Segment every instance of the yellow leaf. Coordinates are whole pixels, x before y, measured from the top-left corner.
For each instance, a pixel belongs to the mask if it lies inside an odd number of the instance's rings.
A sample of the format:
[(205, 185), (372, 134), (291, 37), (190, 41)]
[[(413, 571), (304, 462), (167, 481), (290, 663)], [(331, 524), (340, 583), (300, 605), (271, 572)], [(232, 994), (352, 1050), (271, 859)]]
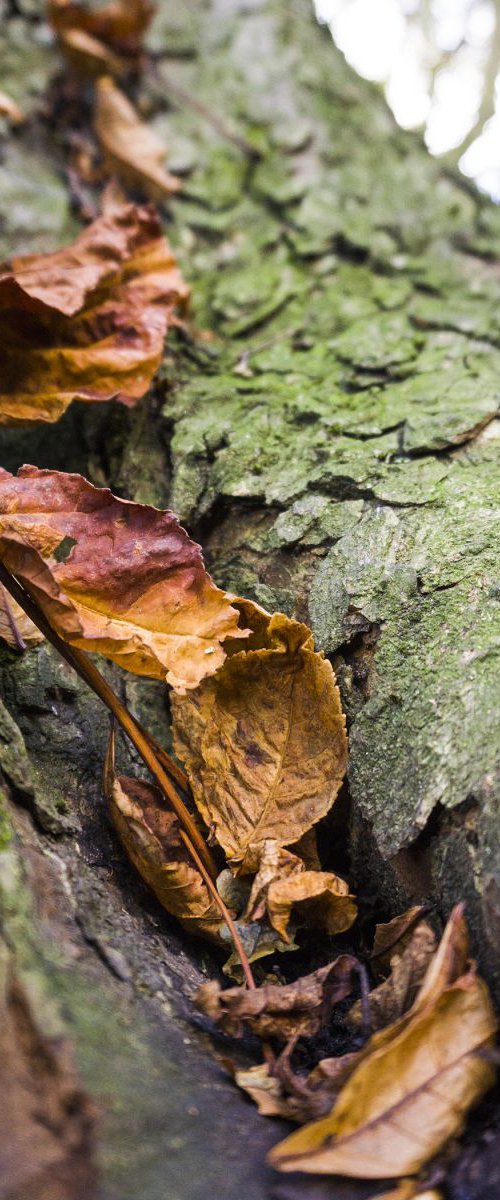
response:
[(251, 627), (248, 652), (232, 653), (230, 641), (226, 647), (229, 658), (210, 684), (204, 684), (185, 700), (175, 700), (173, 708), (176, 751), (185, 764), (198, 808), (232, 863), (241, 865), (245, 871), (256, 871), (262, 843), (269, 838), (281, 846), (292, 845), (331, 808), (342, 782), (348, 761), (345, 722), (331, 664), (313, 649), (310, 630), (280, 614), (270, 616), (248, 604), (235, 603), (242, 613), (242, 621)]
[(181, 186), (180, 180), (166, 171), (164, 167), (166, 152), (164, 145), (157, 136), (141, 119), (131, 103), (109, 77), (101, 77), (96, 84), (96, 102), (94, 127), (108, 165), (124, 182), (139, 190), (150, 199), (158, 202), (179, 190)]
[(227, 636), (238, 637), (238, 613), (206, 574), (199, 546), (193, 543), (172, 513), (118, 499), (107, 489), (96, 488), (80, 476), (25, 467), (15, 476), (0, 468), (0, 557), (35, 598), (55, 630), (72, 645), (99, 652), (134, 673), (165, 680), (178, 689), (196, 687), (202, 677), (217, 670), (226, 656), (221, 644)]
[(495, 1074), (492, 1065), (478, 1054), (495, 1039), (496, 1021), (486, 985), (470, 970), (459, 978), (455, 975), (463, 968), (467, 947), (461, 906), (451, 916), (440, 946), (412, 1010), (388, 1028), (374, 1035), (362, 1052), (363, 1057), (342, 1090), (330, 1115), (296, 1132), (271, 1151), (270, 1162), (279, 1169), (370, 1178), (381, 1178), (415, 1174), (440, 1150), (447, 1140), (461, 1131), (467, 1111), (492, 1084)]
[(114, 776), (108, 784), (107, 795), (112, 820), (131, 861), (167, 912), (176, 917), (189, 932), (218, 941), (222, 915), (209, 892), (201, 875), (191, 860), (185, 845), (179, 834), (180, 827), (176, 815), (165, 808), (160, 791), (146, 781)]
[(0, 383), (0, 426), (57, 420), (74, 398), (91, 402), (115, 399), (132, 406), (145, 394), (162, 359), (165, 334), (177, 318), (175, 312), (186, 307), (189, 294), (152, 207), (115, 202), (110, 193), (106, 197), (105, 211), (68, 246), (53, 253), (15, 258), (0, 274), (0, 333), (2, 344), (2, 375)]

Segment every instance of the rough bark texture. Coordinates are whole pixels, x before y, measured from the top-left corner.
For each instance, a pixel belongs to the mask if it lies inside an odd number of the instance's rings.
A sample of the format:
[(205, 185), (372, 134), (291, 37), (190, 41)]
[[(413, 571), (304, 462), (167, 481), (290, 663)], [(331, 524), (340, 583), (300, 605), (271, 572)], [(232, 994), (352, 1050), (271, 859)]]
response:
[[(138, 99), (170, 149), (169, 169), (186, 174), (184, 195), (170, 206), (167, 230), (194, 291), (194, 321), (217, 332), (214, 342), (181, 341), (169, 351), (154, 391), (131, 415), (107, 404), (97, 409), (75, 405), (57, 427), (2, 435), (1, 465), (14, 469), (22, 462), (81, 471), (127, 496), (172, 506), (204, 544), (216, 582), (311, 622), (319, 645), (333, 655), (351, 725), (350, 816), (353, 883), (380, 895), (388, 910), (417, 897), (432, 899), (445, 914), (454, 900), (465, 897), (482, 968), (497, 988), (500, 975), (500, 734), (499, 729), (500, 585), (498, 448), (500, 440), (499, 210), (431, 160), (417, 138), (397, 130), (378, 90), (356, 78), (314, 20), (308, 0), (162, 0), (149, 42), (157, 57), (138, 88)], [(103, 712), (44, 646), (20, 658), (5, 650), (1, 661), (5, 706), (0, 716), (0, 755), (7, 792), (0, 861), (8, 981), (37, 1009), (41, 1040), (56, 1037), (33, 996), (42, 988), (56, 1001), (75, 1045), (81, 1080), (98, 1109), (98, 1162), (105, 1200), (264, 1196), (269, 1179), (262, 1156), (279, 1131), (235, 1095), (190, 1019), (187, 997), (199, 979), (205, 956), (168, 921), (125, 863), (104, 815), (98, 779), (107, 722)], [(0, 31), (4, 88), (31, 114), (27, 125), (1, 142), (1, 253), (49, 249), (75, 232), (64, 171), (64, 127), (49, 128), (43, 114), (56, 56), (36, 3), (18, 2)], [(161, 689), (121, 678), (129, 701), (162, 737), (166, 720)], [(82, 1097), (66, 1141), (76, 1159), (88, 1144), (91, 1117)]]

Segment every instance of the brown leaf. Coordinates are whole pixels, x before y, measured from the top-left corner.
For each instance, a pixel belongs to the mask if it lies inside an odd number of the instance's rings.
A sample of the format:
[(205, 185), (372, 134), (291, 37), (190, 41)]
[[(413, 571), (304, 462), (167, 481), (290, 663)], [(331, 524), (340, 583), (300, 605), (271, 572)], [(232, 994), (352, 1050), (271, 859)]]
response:
[(282, 1063), (283, 1055), (277, 1059), (272, 1073), (267, 1063), (244, 1069), (235, 1069), (233, 1073), (236, 1084), (249, 1095), (262, 1115), (280, 1117), (302, 1124), (316, 1119), (329, 1111), (336, 1096), (359, 1060), (359, 1051), (333, 1059), (325, 1059), (306, 1077), (297, 1075)]
[(44, 639), (42, 634), (12, 597), (8, 596), (4, 588), (0, 584), (0, 638), (13, 649), (20, 650), (41, 643)]
[(416, 905), (396, 917), (390, 921), (376, 926), (373, 948), (371, 956), (372, 960), (377, 960), (376, 966), (389, 969), (392, 955), (395, 951), (400, 952), (404, 949), (415, 926), (423, 917), (426, 910), (422, 905)]
[(349, 892), (348, 884), (334, 873), (310, 870), (288, 878), (275, 880), (269, 887), (267, 898), (267, 909), (270, 922), (284, 941), (288, 940), (288, 926), (293, 908), (297, 913), (298, 923), (324, 929), (331, 935), (339, 934), (350, 928), (356, 918), (357, 910), (354, 898)]
[(21, 124), (25, 119), (23, 113), (15, 101), (8, 95), (0, 90), (0, 115), (7, 118), (14, 124)]
[(180, 834), (180, 824), (175, 814), (165, 808), (161, 792), (146, 781), (114, 775), (108, 782), (107, 797), (114, 825), (132, 863), (155, 894), (161, 905), (191, 933), (218, 941), (221, 924), (221, 914), (201, 875), (192, 861)]
[(84, 649), (97, 651), (136, 674), (165, 680), (178, 689), (195, 687), (204, 675), (217, 670), (226, 655), (221, 644), (227, 636), (238, 636), (238, 614), (205, 572), (200, 549), (188, 536), (172, 513), (118, 499), (107, 489), (96, 488), (80, 476), (24, 467), (16, 477), (0, 468), (0, 557), (38, 602), (53, 627), (66, 641)]
[(289, 984), (267, 984), (253, 990), (247, 990), (237, 987), (222, 990), (216, 980), (203, 984), (196, 994), (195, 1001), (197, 1008), (212, 1019), (226, 1032), (234, 1036), (241, 1036), (246, 1025), (261, 1038), (276, 1037), (285, 1042), (294, 1037), (311, 1037), (325, 1024), (333, 1006), (348, 995), (351, 989), (351, 979), (356, 960), (348, 955), (342, 955), (326, 966)]
[[(400, 939), (392, 953), (392, 970), (388, 978), (372, 991), (369, 996), (371, 1024), (372, 1030), (377, 1030), (395, 1021), (412, 1006), (430, 963), (436, 951), (436, 936), (426, 921), (422, 921), (408, 935), (409, 939), (405, 945), (405, 938)], [(362, 1004), (358, 1001), (351, 1009), (347, 1018), (348, 1022), (356, 1026), (362, 1023)]]
[(100, 40), (106, 45), (120, 54), (135, 56), (140, 51), (144, 34), (152, 18), (154, 7), (150, 0), (113, 0), (103, 5), (97, 5), (93, 8), (70, 0), (49, 0), (48, 12), (49, 18), (57, 34), (61, 37), (74, 29)]
[(387, 1192), (377, 1194), (372, 1200), (442, 1200), (442, 1193), (438, 1190), (433, 1188), (431, 1189), (424, 1188), (413, 1180), (402, 1180), (396, 1187)]
[(141, 119), (131, 103), (110, 77), (101, 77), (96, 84), (96, 100), (94, 127), (107, 165), (123, 182), (157, 202), (161, 202), (165, 197), (178, 192), (182, 185), (179, 179), (166, 171), (164, 167), (166, 152), (164, 145), (157, 136)]
[(476, 976), (473, 968), (458, 978), (467, 948), (461, 906), (451, 917), (440, 946), (412, 1010), (390, 1027), (374, 1035), (363, 1049), (361, 1061), (342, 1090), (330, 1115), (296, 1132), (271, 1151), (270, 1160), (278, 1169), (369, 1178), (383, 1178), (417, 1173), (450, 1139), (461, 1131), (467, 1111), (492, 1084), (495, 1074), (493, 1066), (478, 1053), (492, 1043), (497, 1025), (486, 985)]
[(151, 207), (114, 203), (67, 247), (53, 253), (16, 258), (0, 275), (0, 332), (3, 349), (3, 367), (0, 388), (0, 424), (14, 425), (34, 421), (57, 421), (73, 399), (93, 401), (116, 399), (130, 406), (145, 394), (161, 361), (165, 334), (175, 319), (175, 310), (186, 306), (189, 293), (162, 232), (157, 215)]
[(73, 71), (86, 77), (96, 77), (103, 74), (121, 77), (127, 70), (127, 64), (125, 60), (117, 55), (102, 41), (81, 29), (73, 28), (61, 32), (59, 40), (66, 59)]
[(246, 872), (257, 870), (262, 842), (269, 838), (281, 846), (293, 844), (331, 808), (341, 784), (347, 764), (345, 721), (331, 664), (313, 649), (311, 630), (279, 613), (271, 616), (255, 606), (236, 602), (243, 622), (250, 625), (249, 651), (234, 653), (230, 641), (226, 647), (229, 657), (212, 682), (204, 684), (185, 701), (175, 700), (173, 709), (176, 752), (185, 764), (198, 808), (232, 863), (241, 865)]

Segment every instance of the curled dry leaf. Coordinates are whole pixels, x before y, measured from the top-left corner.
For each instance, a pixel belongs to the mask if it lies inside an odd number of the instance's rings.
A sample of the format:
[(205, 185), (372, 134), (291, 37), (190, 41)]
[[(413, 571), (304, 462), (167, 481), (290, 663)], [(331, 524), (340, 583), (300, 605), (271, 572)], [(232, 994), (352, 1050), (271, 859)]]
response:
[(179, 178), (167, 172), (163, 166), (167, 150), (155, 133), (141, 119), (132, 104), (110, 77), (102, 77), (97, 81), (94, 126), (107, 165), (123, 182), (157, 202), (179, 191), (181, 184)]
[(166, 809), (160, 790), (145, 781), (118, 776), (108, 771), (106, 790), (112, 820), (130, 859), (166, 911), (176, 917), (189, 932), (217, 941), (221, 924), (221, 915), (201, 875), (192, 861), (180, 834), (180, 825), (174, 813)]
[(331, 934), (343, 932), (352, 925), (358, 912), (346, 882), (332, 873), (314, 869), (307, 870), (304, 863), (297, 855), (285, 850), (275, 841), (268, 839), (262, 845), (257, 873), (254, 879), (245, 915), (246, 920), (259, 919), (266, 915), (271, 925), (285, 942), (290, 941), (288, 928), (293, 909), (299, 925), (311, 924), (317, 927), (324, 928)]
[(164, 338), (168, 328), (176, 319), (175, 311), (185, 307), (189, 294), (152, 207), (112, 202), (101, 215), (68, 246), (53, 253), (16, 258), (0, 274), (0, 331), (3, 348), (3, 368), (0, 386), (0, 424), (14, 425), (28, 422), (57, 420), (74, 398), (89, 401), (119, 400), (130, 406), (145, 394), (162, 359)]
[(209, 685), (204, 684), (186, 700), (175, 700), (173, 709), (175, 750), (186, 766), (197, 807), (231, 862), (249, 873), (258, 869), (262, 842), (269, 838), (281, 846), (292, 845), (331, 808), (343, 780), (347, 762), (347, 743), (344, 717), (332, 667), (322, 655), (314, 652), (311, 630), (279, 613), (272, 616), (248, 602), (236, 602), (245, 625), (250, 625), (249, 649), (239, 653), (228, 642), (228, 660)]
[(140, 52), (144, 34), (150, 23), (155, 8), (149, 0), (112, 0), (108, 3), (91, 6), (68, 0), (49, 0), (48, 10), (49, 20), (64, 45), (66, 36), (74, 30), (79, 31), (101, 41), (104, 45), (117, 53), (134, 58)]
[(34, 645), (41, 643), (44, 639), (42, 634), (12, 597), (8, 595), (4, 588), (0, 583), (0, 637), (7, 645), (16, 650), (20, 651)]
[(23, 467), (16, 477), (0, 468), (0, 557), (36, 600), (57, 633), (72, 645), (99, 652), (136, 674), (165, 680), (179, 690), (196, 686), (205, 675), (218, 669), (226, 655), (221, 644), (227, 636), (243, 636), (238, 627), (238, 614), (205, 571), (199, 546), (191, 540), (172, 513), (118, 499), (107, 489), (96, 488), (81, 476)]
[[(408, 934), (408, 940), (402, 938), (393, 949), (391, 961), (392, 967), (391, 974), (369, 994), (371, 1026), (373, 1030), (381, 1029), (403, 1015), (413, 1004), (436, 949), (436, 938), (434, 932), (427, 922), (423, 920)], [(362, 1022), (362, 1010), (360, 1002), (356, 1002), (348, 1014), (348, 1022), (358, 1027)]]
[(496, 1021), (486, 985), (476, 976), (473, 966), (464, 974), (456, 975), (463, 970), (467, 939), (461, 909), (454, 912), (412, 1010), (388, 1028), (375, 1034), (363, 1049), (361, 1061), (348, 1080), (330, 1114), (291, 1135), (271, 1151), (270, 1162), (280, 1170), (349, 1175), (354, 1177), (381, 1178), (417, 1174), (451, 1137), (461, 1132), (467, 1111), (492, 1084), (495, 1074), (493, 1066), (479, 1053), (495, 1039)]
[(377, 969), (390, 969), (391, 959), (395, 952), (401, 953), (407, 943), (416, 924), (423, 919), (426, 911), (422, 905), (416, 905), (386, 923), (378, 924), (375, 931), (373, 947), (371, 958), (374, 962)]
[(351, 956), (343, 954), (330, 964), (289, 984), (270, 984), (248, 991), (238, 988), (221, 989), (216, 980), (203, 984), (196, 994), (195, 1003), (198, 1009), (213, 1020), (226, 1032), (234, 1036), (241, 1036), (246, 1026), (263, 1039), (272, 1036), (285, 1042), (294, 1037), (314, 1035), (326, 1022), (333, 1006), (350, 993), (353, 970), (358, 961)]

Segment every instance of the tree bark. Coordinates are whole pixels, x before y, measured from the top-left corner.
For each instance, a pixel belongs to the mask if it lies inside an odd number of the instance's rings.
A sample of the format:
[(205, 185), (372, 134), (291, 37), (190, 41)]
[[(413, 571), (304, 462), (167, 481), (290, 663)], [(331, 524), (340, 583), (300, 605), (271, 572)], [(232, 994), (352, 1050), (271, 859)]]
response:
[[(498, 448), (500, 441), (499, 211), (461, 178), (431, 159), (418, 137), (398, 130), (378, 89), (355, 76), (314, 19), (308, 0), (195, 0), (184, 6), (162, 0), (149, 41), (155, 63), (138, 84), (136, 98), (169, 147), (168, 169), (185, 174), (184, 192), (165, 213), (166, 229), (193, 289), (194, 325), (213, 332), (213, 341), (184, 336), (169, 344), (159, 378), (147, 399), (131, 415), (115, 406), (73, 406), (57, 426), (2, 434), (1, 464), (13, 470), (24, 461), (83, 473), (126, 496), (172, 507), (204, 545), (212, 572), (223, 586), (311, 622), (318, 645), (333, 657), (350, 723), (350, 784), (337, 808), (342, 817), (322, 834), (332, 865), (346, 862), (334, 831), (347, 821), (352, 882), (359, 891), (375, 894), (387, 915), (412, 900), (430, 900), (443, 917), (457, 899), (465, 899), (481, 969), (500, 990), (500, 736), (499, 727), (500, 585)], [(2, 652), (4, 712), (0, 720), (0, 759), (5, 779), (2, 873), (7, 998), (22, 993), (44, 1046), (57, 1056), (60, 1043), (36, 998), (42, 989), (60, 1009), (92, 1107), (79, 1093), (77, 1131), (61, 1141), (61, 1199), (69, 1162), (89, 1162), (92, 1120), (97, 1127), (95, 1159), (105, 1200), (222, 1197), (262, 1197), (270, 1181), (262, 1159), (279, 1128), (258, 1118), (216, 1066), (203, 1031), (192, 1025), (188, 998), (209, 961), (162, 913), (123, 859), (103, 812), (98, 779), (107, 729), (105, 714), (45, 645), (22, 656)], [(0, 186), (2, 254), (47, 249), (76, 231), (64, 170), (64, 124), (48, 125), (46, 114), (56, 55), (37, 10), (19, 3), (0, 33), (7, 65), (2, 85), (30, 115), (27, 124), (3, 142)], [(166, 736), (162, 689), (122, 676), (117, 685), (157, 736)], [(9, 1200), (29, 1192), (13, 1173)], [(91, 1196), (91, 1175), (82, 1180), (81, 1195)]]

